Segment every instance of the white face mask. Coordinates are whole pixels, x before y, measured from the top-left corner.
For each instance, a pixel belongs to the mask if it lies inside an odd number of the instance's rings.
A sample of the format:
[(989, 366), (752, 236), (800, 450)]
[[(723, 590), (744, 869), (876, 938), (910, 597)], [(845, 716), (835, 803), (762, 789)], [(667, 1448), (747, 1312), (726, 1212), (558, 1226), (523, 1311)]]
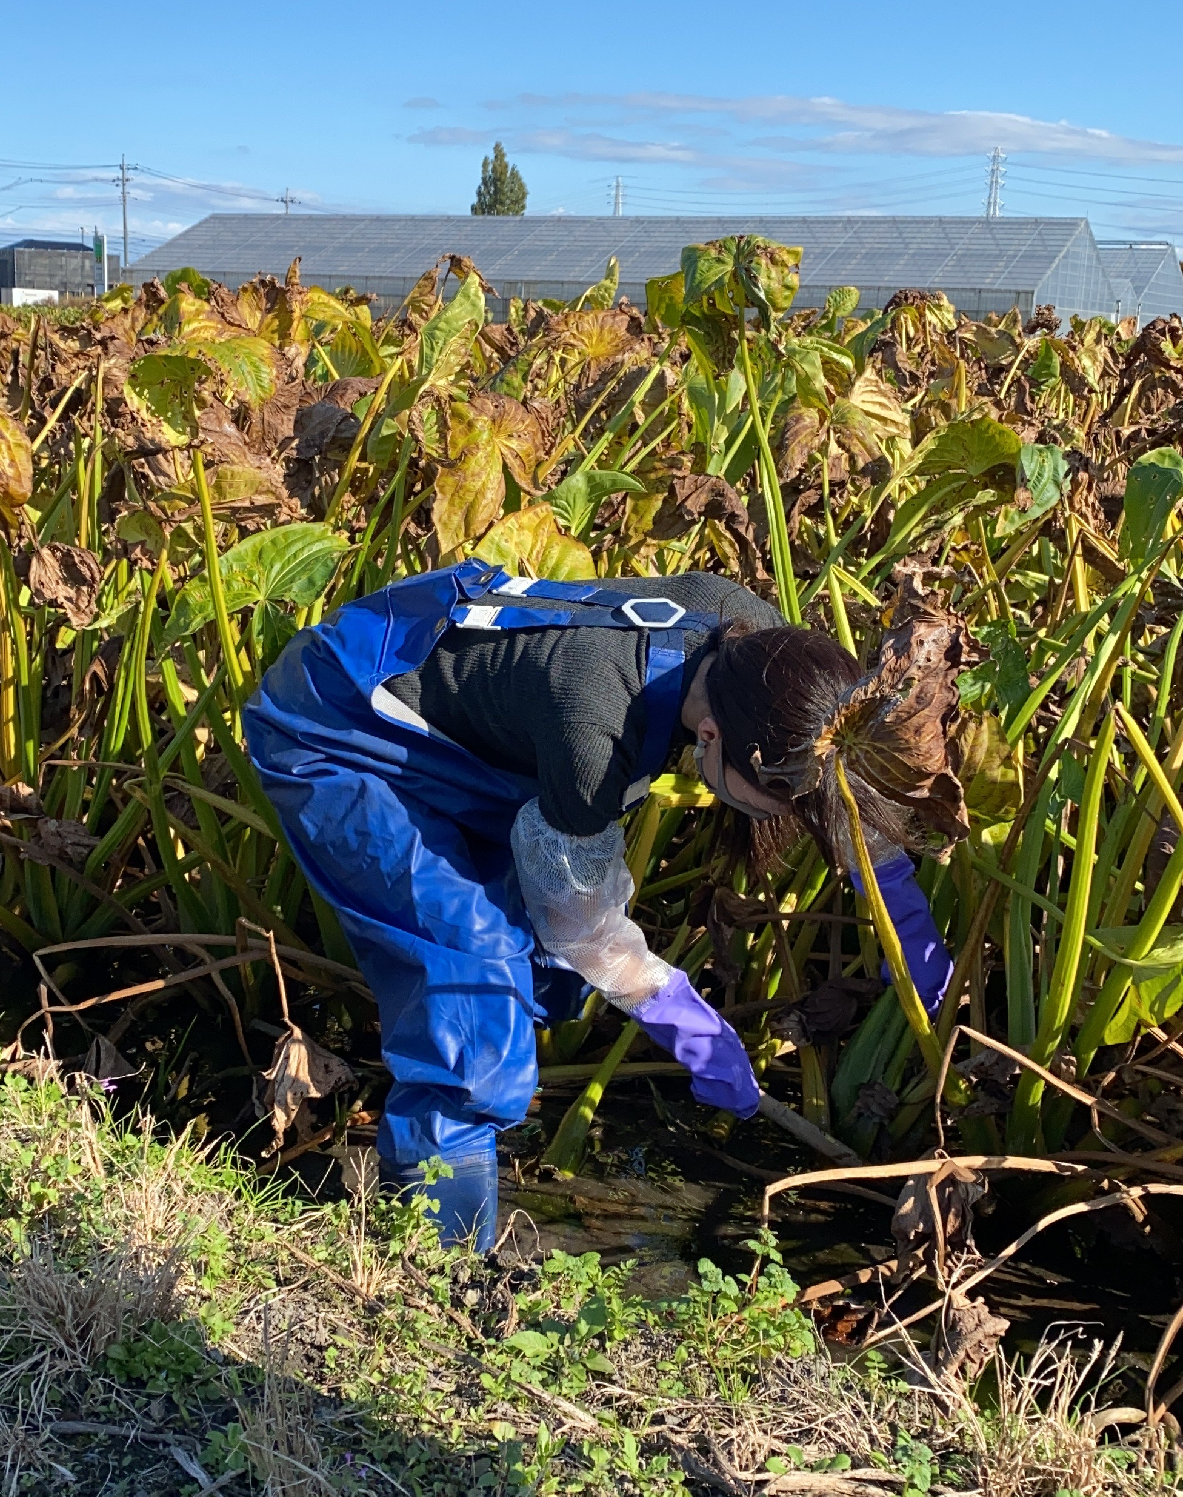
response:
[(699, 776), (702, 781), (722, 803), (757, 821), (772, 819), (773, 813), (744, 804), (732, 797), (726, 786), (726, 774), (721, 745), (720, 746), (720, 762), (721, 770), (719, 785), (712, 785), (705, 772), (704, 762), (708, 744), (699, 739), (694, 746), (693, 755)]

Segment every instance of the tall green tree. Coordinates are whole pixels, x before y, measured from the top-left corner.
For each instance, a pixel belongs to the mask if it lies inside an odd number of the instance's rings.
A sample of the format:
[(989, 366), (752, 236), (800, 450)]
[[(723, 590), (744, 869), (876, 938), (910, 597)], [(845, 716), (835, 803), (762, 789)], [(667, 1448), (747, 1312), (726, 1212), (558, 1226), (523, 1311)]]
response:
[(485, 157), (482, 163), (481, 178), (471, 210), (472, 215), (522, 215), (525, 211), (527, 199), (527, 187), (517, 167), (509, 164), (502, 143), (496, 141), (492, 159)]

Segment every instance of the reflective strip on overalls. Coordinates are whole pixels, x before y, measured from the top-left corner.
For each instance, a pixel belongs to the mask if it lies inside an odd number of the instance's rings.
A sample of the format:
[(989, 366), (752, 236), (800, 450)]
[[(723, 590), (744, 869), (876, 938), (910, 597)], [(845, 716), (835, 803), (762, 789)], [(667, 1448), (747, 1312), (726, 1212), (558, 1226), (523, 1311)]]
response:
[[(639, 599), (589, 583), (527, 582), (472, 559), (453, 568), (422, 574), (345, 605), (320, 627), (301, 631), (288, 645), (243, 713), (251, 755), (308, 884), (334, 909), (379, 1008), (383, 1057), (394, 1079), (377, 1139), (380, 1155), (399, 1165), (415, 1165), (436, 1155), (458, 1164), (494, 1153), (494, 1131), (521, 1122), (537, 1083), (533, 1024), (565, 1018), (532, 970), (535, 946), (509, 847), (509, 832), (519, 808), (538, 793), (536, 780), (492, 767), (433, 729), (382, 688), (386, 680), (421, 667), (449, 626), (491, 629), (602, 627), (649, 631), (645, 688), (646, 728), (638, 773), (627, 803), (639, 803), (667, 755), (680, 708), (684, 630), (709, 632), (718, 621), (661, 599)], [(512, 600), (522, 596), (594, 609), (577, 619), (570, 607), (523, 607)]]

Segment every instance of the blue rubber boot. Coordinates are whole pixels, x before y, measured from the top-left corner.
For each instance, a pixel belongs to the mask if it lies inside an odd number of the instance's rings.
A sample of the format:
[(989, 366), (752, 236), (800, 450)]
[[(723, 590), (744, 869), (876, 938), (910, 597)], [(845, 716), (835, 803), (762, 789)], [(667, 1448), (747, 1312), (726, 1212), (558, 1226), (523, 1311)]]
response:
[(442, 1176), (430, 1185), (424, 1184), (423, 1168), (393, 1165), (384, 1160), (380, 1164), (380, 1184), (384, 1189), (405, 1190), (421, 1190), (430, 1200), (438, 1202), (438, 1211), (427, 1211), (428, 1218), (438, 1223), (441, 1245), (448, 1246), (467, 1244), (471, 1239), (476, 1251), (483, 1254), (492, 1250), (495, 1240), (498, 1197), (497, 1158), (487, 1156), (450, 1162), (453, 1172), (450, 1178)]

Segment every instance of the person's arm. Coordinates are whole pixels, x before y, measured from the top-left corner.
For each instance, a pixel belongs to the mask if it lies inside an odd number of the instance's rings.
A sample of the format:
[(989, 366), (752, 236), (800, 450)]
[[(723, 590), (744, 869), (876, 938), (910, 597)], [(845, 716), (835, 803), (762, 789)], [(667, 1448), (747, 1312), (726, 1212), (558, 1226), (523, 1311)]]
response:
[(599, 834), (577, 837), (550, 826), (537, 799), (527, 802), (518, 813), (511, 832), (511, 844), (523, 898), (538, 941), (547, 953), (562, 960), (618, 1007), (630, 1014), (663, 986), (673, 969), (649, 950), (642, 930), (626, 914), (634, 884), (624, 860), (624, 834), (615, 820)]
[(561, 832), (548, 823), (536, 799), (520, 809), (511, 831), (511, 845), (523, 898), (538, 941), (546, 952), (562, 960), (602, 993), (606, 1000), (632, 1017), (656, 1044), (671, 1052), (692, 1074), (692, 1094), (701, 1102), (749, 1117), (758, 1107), (759, 1091), (741, 1040), (729, 1024), (695, 992), (686, 975), (649, 951), (643, 932), (627, 914), (634, 883), (624, 860), (624, 836), (616, 821), (590, 837)]
[[(897, 848), (893, 848), (883, 862), (875, 861), (874, 872), (883, 899), (900, 940), (907, 967), (926, 1011), (932, 1016), (939, 1008), (953, 971), (953, 963), (934, 921), (927, 901), (917, 883), (911, 859)], [(856, 867), (851, 869), (851, 877), (857, 892), (866, 895), (863, 881)], [(885, 961), (881, 975), (887, 984), (892, 980)]]

